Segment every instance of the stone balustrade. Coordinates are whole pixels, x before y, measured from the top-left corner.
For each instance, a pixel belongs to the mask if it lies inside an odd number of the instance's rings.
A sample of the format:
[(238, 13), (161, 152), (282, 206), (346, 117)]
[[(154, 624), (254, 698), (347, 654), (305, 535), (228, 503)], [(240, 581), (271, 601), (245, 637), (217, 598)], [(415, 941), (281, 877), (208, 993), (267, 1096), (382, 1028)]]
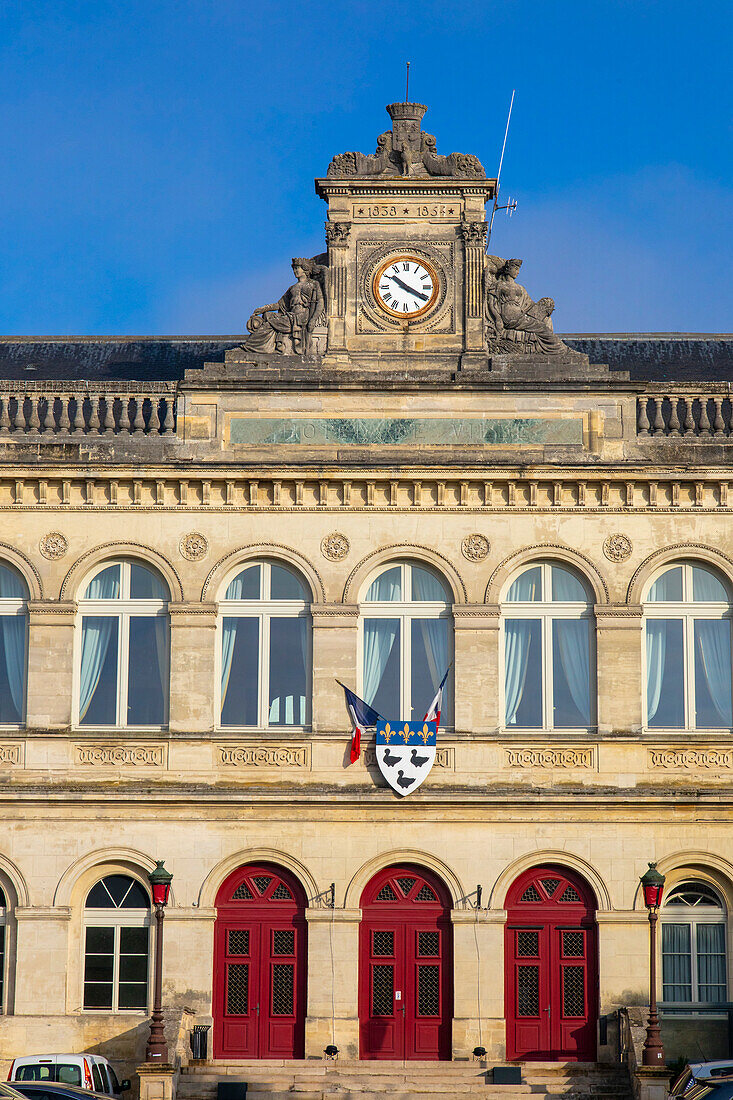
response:
[(6, 383), (0, 391), (0, 435), (30, 434), (51, 437), (69, 434), (166, 434), (176, 432), (176, 394), (174, 385), (153, 384), (140, 389), (127, 389), (124, 384), (111, 387), (56, 387), (46, 384), (21, 386)]
[(698, 437), (704, 440), (724, 440), (733, 433), (733, 405), (729, 394), (697, 394), (693, 391), (685, 393), (672, 393), (664, 392), (651, 395), (640, 395), (637, 400), (637, 436), (674, 436)]

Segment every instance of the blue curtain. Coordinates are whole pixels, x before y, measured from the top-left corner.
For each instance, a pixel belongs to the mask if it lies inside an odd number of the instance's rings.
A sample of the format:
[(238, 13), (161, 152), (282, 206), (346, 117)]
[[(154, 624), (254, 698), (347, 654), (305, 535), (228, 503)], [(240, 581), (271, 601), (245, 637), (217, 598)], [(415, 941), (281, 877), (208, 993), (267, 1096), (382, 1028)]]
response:
[(721, 923), (715, 924), (701, 924), (696, 926), (697, 940), (698, 985), (698, 997), (701, 1002), (723, 1002), (727, 1000), (725, 940), (725, 925)]
[(236, 638), (238, 619), (234, 617), (224, 617), (222, 621), (222, 658), (221, 681), (221, 706), (223, 707), (226, 699)]
[(401, 584), (401, 566), (394, 566), (381, 573), (371, 584), (365, 598), (368, 602), (398, 601), (402, 599)]
[[(662, 683), (664, 675), (669, 621), (662, 619), (649, 619), (646, 623), (647, 692), (647, 724), (651, 725), (660, 705)], [(655, 585), (660, 583), (665, 578), (663, 576)]]
[(730, 620), (700, 620), (695, 620), (695, 636), (701, 659), (707, 687), (716, 711), (720, 717), (722, 726), (730, 727), (732, 723), (731, 712), (731, 659)]
[(433, 690), (437, 689), (439, 683), (447, 668), (448, 662), (448, 623), (446, 619), (420, 619), (419, 623), (426, 654)]
[(652, 585), (647, 598), (651, 602), (678, 602), (682, 600), (682, 566), (676, 566), (668, 570), (658, 578)]
[(372, 705), (379, 689), (380, 683), (399, 630), (399, 620), (389, 619), (364, 619), (364, 652), (363, 683), (364, 699), (368, 704)]
[(663, 997), (664, 1001), (684, 1002), (692, 1000), (691, 947), (690, 936), (691, 928), (690, 924), (678, 924), (662, 923)]
[(698, 567), (692, 567), (693, 586), (693, 601), (727, 603), (729, 598), (725, 588), (717, 576), (708, 570)]
[(2, 635), (5, 663), (11, 699), (14, 709), (17, 713), (18, 721), (22, 720), (24, 697), (25, 646), (25, 615), (10, 615), (0, 617), (0, 631)]
[(426, 570), (413, 565), (412, 570), (412, 600), (419, 601), (447, 602), (448, 597), (441, 581)]
[[(80, 682), (80, 721), (86, 715), (97, 687), (108, 649), (113, 628), (117, 621), (117, 617), (107, 616), (85, 616), (82, 621), (81, 677)], [(87, 587), (85, 595), (86, 599), (111, 599), (119, 597), (119, 565), (105, 569), (92, 580)]]
[(562, 667), (573, 701), (585, 724), (590, 724), (590, 710), (589, 623), (586, 619), (563, 619), (557, 618), (554, 623)]
[(225, 594), (225, 600), (260, 599), (260, 564), (248, 567), (238, 574), (229, 584)]
[(28, 594), (24, 584), (18, 575), (11, 570), (3, 566), (0, 566), (0, 599), (27, 599)]
[(528, 569), (523, 573), (512, 583), (506, 597), (507, 601), (514, 602), (536, 601), (541, 599), (541, 566), (535, 566)]
[(505, 722), (507, 726), (516, 724), (516, 717), (523, 695), (526, 677), (531, 637), (531, 627), (534, 620), (513, 619), (505, 622)]
[(581, 582), (568, 570), (552, 566), (552, 600), (556, 602), (580, 602), (588, 604), (588, 596)]

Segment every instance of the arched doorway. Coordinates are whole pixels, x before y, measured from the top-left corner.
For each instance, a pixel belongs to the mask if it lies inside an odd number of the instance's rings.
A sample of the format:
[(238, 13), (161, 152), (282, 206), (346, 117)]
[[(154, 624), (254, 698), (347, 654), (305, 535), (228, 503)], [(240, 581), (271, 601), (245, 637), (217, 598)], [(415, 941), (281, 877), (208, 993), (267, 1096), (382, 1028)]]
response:
[(538, 866), (522, 874), (510, 888), (506, 903), (508, 916), (505, 935), (505, 1010), (507, 1030), (507, 1059), (589, 1061), (596, 1059), (596, 1031), (598, 992), (597, 946), (595, 916), (596, 903), (590, 888), (580, 876), (561, 866)]
[(292, 874), (275, 865), (264, 863), (241, 867), (227, 877), (216, 896), (217, 915), (214, 942), (214, 1057), (219, 1058), (303, 1058), (306, 1003), (306, 951), (305, 896), (300, 884)]
[(442, 882), (429, 871), (406, 863), (380, 871), (367, 885), (361, 897), (359, 991), (360, 1057), (364, 1059), (412, 1059), (427, 1060), (450, 1059), (453, 1000), (453, 954), (450, 895)]

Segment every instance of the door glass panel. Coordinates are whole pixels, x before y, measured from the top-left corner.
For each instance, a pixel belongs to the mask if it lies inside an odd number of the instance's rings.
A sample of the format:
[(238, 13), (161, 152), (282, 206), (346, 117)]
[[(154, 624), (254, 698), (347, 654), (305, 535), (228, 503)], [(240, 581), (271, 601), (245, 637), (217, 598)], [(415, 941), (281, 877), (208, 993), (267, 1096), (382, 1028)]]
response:
[(438, 1016), (440, 1012), (440, 966), (422, 964), (417, 967), (418, 975), (418, 1005), (417, 1012), (418, 1016)]
[(382, 964), (377, 964), (372, 967), (372, 984), (371, 995), (373, 1016), (389, 1016), (393, 1015), (394, 997), (394, 969), (392, 965)]
[(521, 958), (526, 957), (536, 958), (539, 954), (539, 931), (519, 931), (517, 934), (517, 957)]
[(541, 624), (539, 620), (527, 619), (507, 619), (505, 626), (505, 703), (506, 725), (527, 728), (538, 728), (542, 726), (542, 677)]
[(584, 955), (584, 937), (582, 932), (578, 931), (563, 931), (562, 936), (562, 953), (563, 957), (578, 957), (582, 958)]
[(228, 954), (236, 956), (245, 956), (249, 955), (249, 930), (245, 929), (228, 930)]
[(80, 723), (86, 725), (116, 725), (117, 682), (118, 618), (106, 616), (84, 616), (82, 622), (81, 666), (80, 677)]
[(257, 889), (262, 896), (265, 893), (268, 887), (273, 880), (271, 875), (259, 875), (253, 877), (253, 881)]
[(695, 724), (697, 728), (729, 728), (733, 723), (731, 715), (731, 645), (729, 620), (700, 620), (694, 620), (695, 674)]
[(279, 929), (273, 931), (273, 955), (278, 956), (292, 956), (295, 952), (295, 931), (292, 929)]
[(294, 1008), (294, 963), (279, 963), (273, 965), (272, 978), (272, 1016), (289, 1016), (293, 1014)]
[(221, 725), (257, 726), (258, 721), (259, 637), (259, 622), (257, 618), (243, 617), (224, 617), (222, 629)]
[(552, 878), (544, 878), (540, 880), (543, 888), (549, 896), (551, 898), (555, 891), (560, 884), (560, 880)]
[(584, 966), (564, 966), (563, 971), (563, 1017), (583, 1017), (585, 1013), (584, 982)]
[(539, 966), (531, 965), (519, 965), (517, 969), (517, 1016), (522, 1017), (537, 1017), (539, 1013)]
[(372, 955), (380, 957), (386, 956), (391, 958), (394, 954), (394, 932), (389, 930), (372, 931)]
[(684, 726), (684, 689), (685, 685), (683, 647), (683, 624), (681, 620), (669, 619), (649, 619), (646, 624), (647, 698), (647, 720), (650, 728), (679, 728)]
[(272, 617), (270, 621), (269, 705), (268, 722), (272, 725), (304, 725), (306, 721), (306, 618), (280, 618)]
[(415, 884), (417, 879), (409, 877), (401, 877), (396, 880), (405, 896), (409, 895), (410, 891)]
[(129, 666), (127, 716), (127, 725), (162, 725), (164, 721), (164, 680), (167, 667), (167, 619), (162, 617), (130, 617), (129, 644)]
[(434, 932), (418, 932), (418, 949), (417, 953), (419, 957), (436, 956), (440, 955), (440, 933), (436, 931)]
[(249, 963), (232, 963), (227, 966), (227, 1015), (246, 1015), (248, 1011), (248, 997)]

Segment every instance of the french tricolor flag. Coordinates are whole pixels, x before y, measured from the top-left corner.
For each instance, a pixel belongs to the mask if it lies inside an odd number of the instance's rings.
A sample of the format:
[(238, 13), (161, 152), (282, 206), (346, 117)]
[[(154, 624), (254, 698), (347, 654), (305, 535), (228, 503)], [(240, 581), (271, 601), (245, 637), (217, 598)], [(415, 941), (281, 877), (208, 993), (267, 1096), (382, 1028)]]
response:
[(363, 729), (375, 727), (382, 717), (379, 713), (342, 683), (337, 681), (344, 690), (346, 705), (352, 721), (353, 731), (350, 754), (350, 762), (354, 763), (359, 757), (361, 753), (361, 734)]
[(436, 721), (438, 729), (439, 728), (442, 705), (444, 687), (450, 671), (451, 665), (449, 665), (441, 681), (425, 716), (425, 721)]

